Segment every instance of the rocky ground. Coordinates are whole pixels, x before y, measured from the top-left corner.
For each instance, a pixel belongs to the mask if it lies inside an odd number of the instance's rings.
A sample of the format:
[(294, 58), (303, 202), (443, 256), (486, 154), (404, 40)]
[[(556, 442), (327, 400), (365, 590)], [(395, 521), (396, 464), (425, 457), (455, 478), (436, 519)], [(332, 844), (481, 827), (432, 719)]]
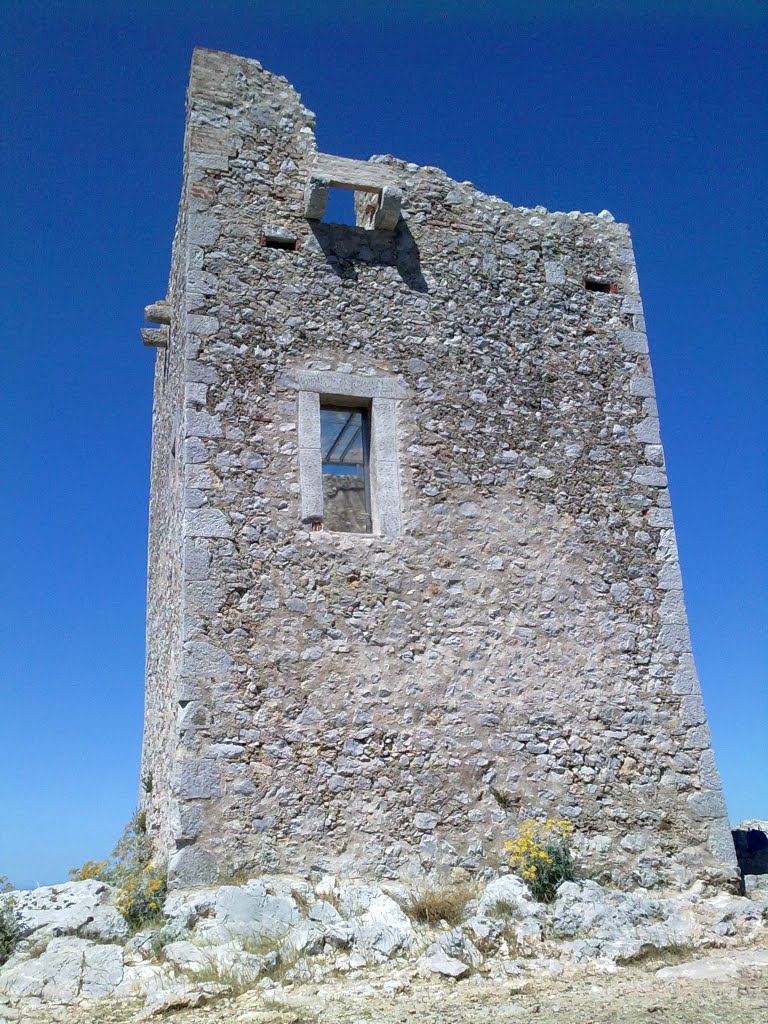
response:
[[(168, 1020), (178, 1024), (365, 1024), (573, 1024), (767, 1024), (768, 1018), (768, 949), (734, 951), (724, 957), (722, 952), (705, 954), (693, 962), (701, 977), (664, 976), (657, 959), (616, 969), (612, 974), (583, 969), (557, 976), (542, 974), (523, 986), (516, 982), (486, 981), (480, 974), (463, 981), (394, 979), (390, 972), (374, 971), (367, 980), (336, 980), (317, 986), (303, 986), (283, 992), (279, 999), (265, 993), (247, 993), (235, 999), (223, 998), (198, 1008), (169, 1007), (165, 1012), (149, 1017), (137, 1003), (89, 1007), (56, 1007), (16, 1009), (0, 1004), (0, 1020), (37, 1024), (121, 1024), (151, 1020)], [(384, 979), (402, 984), (402, 990), (391, 994), (383, 989)], [(676, 968), (690, 968), (691, 961)]]
[(14, 956), (0, 970), (0, 1024), (97, 1024), (168, 1019), (181, 1024), (347, 1024), (468, 1024), (518, 1022), (588, 1024), (665, 1022), (671, 1024), (768, 1024), (768, 904), (723, 893), (708, 895), (700, 885), (685, 893), (611, 892), (593, 882), (564, 883), (551, 906), (537, 904), (519, 878), (508, 876), (466, 890), (457, 910), (457, 887), (429, 892), (427, 902), (457, 916), (455, 920), (419, 921), (413, 894), (399, 888), (282, 877), (172, 894), (156, 927), (129, 936), (108, 885), (91, 880), (14, 895), (25, 936)]

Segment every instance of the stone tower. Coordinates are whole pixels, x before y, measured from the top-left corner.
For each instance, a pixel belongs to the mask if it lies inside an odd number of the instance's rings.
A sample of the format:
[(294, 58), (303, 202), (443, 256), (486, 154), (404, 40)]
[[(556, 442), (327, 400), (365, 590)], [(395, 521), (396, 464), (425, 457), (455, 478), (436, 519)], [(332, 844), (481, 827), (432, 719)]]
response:
[[(573, 819), (584, 869), (617, 885), (674, 883), (733, 874), (735, 858), (691, 651), (642, 310), (629, 231), (610, 216), (516, 208), (438, 170), (383, 156), (360, 162), (317, 153), (312, 116), (289, 83), (248, 59), (196, 49), (188, 89), (183, 183), (167, 299), (148, 307), (144, 343), (156, 347), (150, 516), (147, 671), (142, 800), (152, 834), (176, 885), (204, 882), (234, 870), (331, 872), (380, 878), (497, 869), (517, 816), (556, 815)], [(331, 189), (354, 190), (357, 226), (327, 223), (326, 202)]]

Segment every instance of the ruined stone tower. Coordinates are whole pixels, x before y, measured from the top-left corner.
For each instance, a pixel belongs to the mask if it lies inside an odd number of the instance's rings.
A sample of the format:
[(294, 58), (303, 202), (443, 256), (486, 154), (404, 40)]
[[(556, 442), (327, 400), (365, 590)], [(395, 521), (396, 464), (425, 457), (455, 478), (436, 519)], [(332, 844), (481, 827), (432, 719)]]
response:
[[(518, 814), (571, 817), (584, 870), (620, 884), (683, 884), (695, 877), (729, 875), (736, 863), (690, 646), (643, 316), (628, 229), (609, 216), (517, 208), (433, 169), (382, 156), (363, 163), (317, 153), (311, 115), (289, 83), (248, 59), (197, 49), (188, 91), (183, 184), (167, 299), (148, 308), (144, 342), (156, 346), (149, 551), (147, 680), (142, 799), (151, 832), (176, 884), (203, 882), (234, 870), (327, 871), (378, 878), (497, 868)], [(354, 190), (357, 226), (327, 223), (326, 199), (332, 188)]]

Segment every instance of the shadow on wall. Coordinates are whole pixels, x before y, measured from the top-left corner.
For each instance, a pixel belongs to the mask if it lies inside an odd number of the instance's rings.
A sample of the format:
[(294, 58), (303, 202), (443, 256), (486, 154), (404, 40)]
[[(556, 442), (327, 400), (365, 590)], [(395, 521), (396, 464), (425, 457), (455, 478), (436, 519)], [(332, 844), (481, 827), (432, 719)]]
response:
[(757, 875), (768, 874), (768, 835), (765, 831), (755, 828), (736, 828), (732, 833), (739, 866), (743, 875)]
[(405, 221), (401, 219), (394, 231), (376, 231), (349, 225), (320, 222), (311, 222), (311, 229), (332, 270), (343, 280), (357, 281), (356, 264), (394, 266), (405, 284), (414, 291), (427, 292), (428, 288), (421, 271), (419, 249)]

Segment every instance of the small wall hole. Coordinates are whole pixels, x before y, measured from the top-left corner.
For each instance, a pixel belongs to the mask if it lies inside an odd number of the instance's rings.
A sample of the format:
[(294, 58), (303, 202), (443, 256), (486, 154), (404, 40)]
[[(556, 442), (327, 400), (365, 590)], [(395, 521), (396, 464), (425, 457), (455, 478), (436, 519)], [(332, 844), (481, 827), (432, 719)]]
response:
[(595, 277), (587, 276), (583, 282), (586, 289), (591, 291), (605, 293), (615, 294), (618, 290), (617, 283)]
[(298, 240), (291, 238), (284, 238), (277, 236), (261, 236), (260, 243), (263, 247), (278, 249), (289, 251), (296, 251), (298, 247)]

